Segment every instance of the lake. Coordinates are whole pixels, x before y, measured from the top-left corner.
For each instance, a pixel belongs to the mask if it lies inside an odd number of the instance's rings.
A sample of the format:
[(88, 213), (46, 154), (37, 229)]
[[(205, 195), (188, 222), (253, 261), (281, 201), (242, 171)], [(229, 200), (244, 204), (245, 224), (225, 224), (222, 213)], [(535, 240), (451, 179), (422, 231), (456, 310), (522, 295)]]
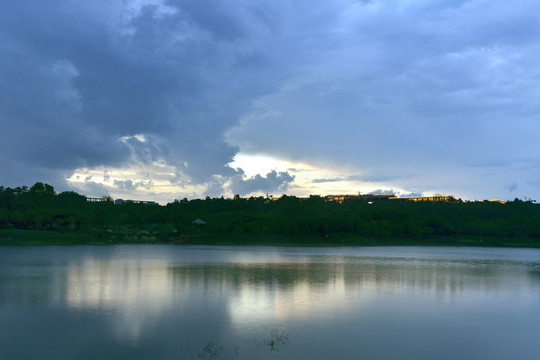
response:
[(421, 247), (224, 247), (210, 246), (122, 245), (118, 246), (70, 246), (0, 247), (0, 359), (400, 359), (531, 359), (540, 357), (540, 249)]

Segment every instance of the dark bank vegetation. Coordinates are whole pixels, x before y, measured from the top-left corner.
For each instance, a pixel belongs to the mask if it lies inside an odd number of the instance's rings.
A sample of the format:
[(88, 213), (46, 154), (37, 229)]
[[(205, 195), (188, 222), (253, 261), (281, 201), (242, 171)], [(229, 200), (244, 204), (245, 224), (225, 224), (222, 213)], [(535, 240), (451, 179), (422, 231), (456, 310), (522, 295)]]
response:
[[(530, 201), (515, 200), (505, 203), (483, 202), (459, 202), (455, 203), (382, 201), (371, 204), (360, 200), (349, 200), (342, 203), (329, 202), (317, 195), (305, 199), (287, 195), (275, 200), (262, 197), (207, 198), (203, 200), (178, 200), (165, 206), (128, 202), (116, 205), (109, 197), (97, 202), (89, 202), (86, 197), (74, 192), (64, 192), (57, 194), (52, 186), (40, 182), (29, 188), (0, 188), (0, 244), (48, 243), (69, 244), (92, 243), (160, 243), (189, 244), (263, 244), (328, 245), (450, 245), (540, 247), (540, 206)], [(193, 223), (197, 219), (202, 219), (206, 224)]]

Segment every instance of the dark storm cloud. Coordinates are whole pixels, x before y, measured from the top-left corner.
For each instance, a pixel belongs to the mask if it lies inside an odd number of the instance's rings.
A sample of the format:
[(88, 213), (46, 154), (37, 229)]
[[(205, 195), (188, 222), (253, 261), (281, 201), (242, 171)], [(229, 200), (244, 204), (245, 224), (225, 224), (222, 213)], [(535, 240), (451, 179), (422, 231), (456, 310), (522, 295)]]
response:
[[(197, 2), (169, 2), (169, 10), (152, 5), (130, 10), (122, 7), (128, 3), (100, 1), (89, 4), (67, 1), (28, 1), (23, 3), (4, 3), (0, 10), (0, 32), (1, 48), (0, 117), (5, 130), (1, 135), (3, 155), (28, 166), (20, 181), (40, 167), (56, 170), (68, 170), (85, 166), (120, 166), (134, 159), (147, 163), (160, 157), (190, 176), (197, 182), (204, 181), (215, 174), (235, 174), (227, 166), (238, 149), (222, 140), (224, 131), (235, 124), (251, 97), (273, 84), (275, 78), (268, 80), (260, 79), (261, 75), (243, 71), (236, 63), (246, 64), (256, 56), (248, 38), (253, 34), (239, 8), (225, 7), (217, 2), (211, 6)], [(134, 139), (134, 135), (147, 135), (145, 144)], [(246, 39), (244, 43), (236, 44), (236, 39)]]
[[(4, 166), (0, 179), (3, 185), (18, 185), (47, 180), (58, 185), (77, 168), (142, 166), (158, 162), (174, 166), (178, 173), (171, 177), (180, 184), (204, 185), (214, 194), (230, 180), (238, 190), (282, 186), (293, 181), (280, 173), (246, 179), (228, 165), (237, 153), (261, 153), (288, 160), (301, 161), (319, 168), (346, 167), (353, 173), (382, 174), (354, 179), (345, 174), (339, 178), (367, 182), (399, 180), (412, 188), (436, 188), (436, 182), (449, 191), (474, 186), (481, 191), (503, 191), (508, 183), (520, 183), (514, 191), (539, 190), (528, 181), (540, 175), (535, 167), (540, 151), (536, 137), (539, 132), (538, 69), (540, 25), (536, 14), (540, 13), (538, 2), (530, 0), (504, 1), (423, 0), (403, 2), (387, 1), (305, 1), (169, 0), (113, 1), (30, 0), (0, 3), (0, 160)], [(322, 184), (334, 179), (319, 179), (314, 182)]]
[(215, 38), (227, 40), (234, 40), (245, 36), (247, 32), (242, 23), (242, 8), (238, 9), (235, 2), (214, 0), (207, 1), (189, 0), (168, 0), (166, 3), (182, 12), (183, 15), (188, 22), (195, 24), (202, 29), (209, 32)]

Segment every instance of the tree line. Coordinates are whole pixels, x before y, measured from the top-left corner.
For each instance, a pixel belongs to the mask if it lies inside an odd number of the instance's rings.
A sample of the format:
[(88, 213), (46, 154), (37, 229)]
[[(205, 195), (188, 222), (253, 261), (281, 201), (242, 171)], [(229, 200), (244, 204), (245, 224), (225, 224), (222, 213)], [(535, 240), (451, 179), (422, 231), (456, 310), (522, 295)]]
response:
[[(370, 204), (359, 200), (347, 200), (342, 203), (328, 201), (323, 197), (315, 195), (305, 198), (284, 195), (278, 199), (259, 197), (210, 198), (190, 200), (186, 199), (178, 200), (163, 206), (128, 202), (117, 206), (110, 197), (98, 202), (89, 202), (86, 197), (72, 191), (57, 193), (51, 185), (39, 182), (30, 187), (5, 188), (0, 185), (0, 228), (6, 233), (14, 229), (71, 234), (74, 238), (79, 234), (86, 234), (104, 241), (131, 242), (180, 242), (195, 238), (217, 238), (221, 236), (254, 239), (258, 236), (297, 239), (307, 243), (343, 243), (347, 238), (364, 239), (416, 239), (461, 237), (483, 239), (528, 239), (535, 246), (540, 243), (540, 206), (530, 201), (515, 200), (505, 203), (483, 202), (461, 202), (455, 203), (382, 201)], [(192, 223), (196, 219), (202, 219), (207, 224)]]

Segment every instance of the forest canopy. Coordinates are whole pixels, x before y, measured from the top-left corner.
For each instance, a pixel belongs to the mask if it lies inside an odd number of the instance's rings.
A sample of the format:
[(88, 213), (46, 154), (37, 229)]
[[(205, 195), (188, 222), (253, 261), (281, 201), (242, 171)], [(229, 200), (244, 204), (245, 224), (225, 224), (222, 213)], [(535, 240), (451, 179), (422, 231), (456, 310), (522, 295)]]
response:
[[(155, 243), (211, 243), (216, 242), (255, 243), (335, 244), (341, 245), (416, 244), (424, 242), (430, 245), (434, 238), (441, 243), (483, 245), (540, 246), (540, 207), (532, 201), (516, 200), (504, 203), (482, 201), (445, 203), (441, 202), (381, 201), (372, 203), (355, 199), (347, 199), (341, 203), (315, 195), (305, 198), (284, 195), (277, 199), (266, 197), (243, 198), (237, 195), (232, 198), (181, 199), (163, 206), (153, 202), (115, 201), (110, 198), (90, 199), (75, 192), (56, 193), (53, 186), (39, 182), (30, 187), (5, 188), (0, 185), (0, 242), (14, 242), (25, 234), (50, 239), (68, 239), (72, 242)], [(194, 222), (197, 218), (203, 222)]]

